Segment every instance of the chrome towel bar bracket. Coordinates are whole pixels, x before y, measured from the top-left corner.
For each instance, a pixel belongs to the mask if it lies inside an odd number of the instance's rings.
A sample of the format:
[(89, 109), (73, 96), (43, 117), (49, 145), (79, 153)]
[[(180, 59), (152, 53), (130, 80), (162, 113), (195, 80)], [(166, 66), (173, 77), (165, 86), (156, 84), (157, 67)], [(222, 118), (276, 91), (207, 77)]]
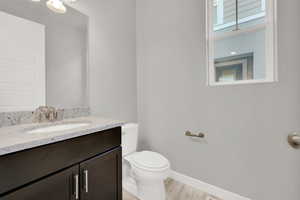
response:
[(195, 134), (190, 131), (186, 131), (185, 134), (186, 136), (190, 137), (205, 138), (205, 134), (203, 133), (199, 133)]

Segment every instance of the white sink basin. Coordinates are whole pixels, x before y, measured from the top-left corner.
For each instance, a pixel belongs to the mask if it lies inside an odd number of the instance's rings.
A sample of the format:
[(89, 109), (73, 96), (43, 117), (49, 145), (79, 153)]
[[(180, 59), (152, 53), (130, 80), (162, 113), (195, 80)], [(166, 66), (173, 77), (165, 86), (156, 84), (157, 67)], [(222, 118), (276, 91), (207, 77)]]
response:
[(83, 127), (88, 126), (91, 124), (87, 122), (79, 122), (77, 123), (69, 123), (59, 124), (51, 125), (44, 127), (40, 127), (32, 129), (28, 131), (27, 132), (27, 133), (32, 134), (48, 133), (64, 131), (74, 129)]

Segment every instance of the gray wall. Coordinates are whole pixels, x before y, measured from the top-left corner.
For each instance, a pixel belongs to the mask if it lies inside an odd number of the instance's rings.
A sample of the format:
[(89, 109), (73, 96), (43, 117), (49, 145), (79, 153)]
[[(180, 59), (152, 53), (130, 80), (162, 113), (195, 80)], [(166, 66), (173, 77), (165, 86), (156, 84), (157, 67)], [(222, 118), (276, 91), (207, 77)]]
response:
[[(279, 83), (215, 87), (206, 87), (205, 42), (205, 0), (137, 0), (137, 32), (138, 108), (139, 122), (141, 126), (140, 134), (140, 149), (150, 149), (160, 152), (170, 159), (173, 169), (179, 172), (231, 191), (251, 198), (255, 200), (299, 200), (300, 192), (300, 159), (299, 152), (292, 149), (286, 144), (286, 135), (292, 131), (300, 129), (300, 69), (298, 60), (300, 49), (300, 27), (297, 21), (300, 17), (300, 0), (279, 0), (279, 79)], [(207, 133), (207, 144), (194, 142), (184, 136), (184, 131), (188, 129), (194, 131), (202, 131)]]
[(135, 20), (135, 0), (86, 0), (82, 1), (78, 1), (74, 6), (89, 16), (90, 24), (89, 30), (90, 34), (89, 50), (90, 54), (89, 79), (89, 89), (90, 99), (89, 103), (91, 108), (92, 114), (101, 116), (129, 121), (137, 121), (137, 116), (136, 61)]
[(69, 8), (66, 14), (60, 15), (49, 10), (45, 5), (45, 1), (37, 2), (32, 2), (21, 0), (4, 0), (0, 2), (0, 10), (14, 15), (20, 17), (46, 25), (46, 104), (49, 105), (58, 107), (69, 108), (87, 106), (87, 81), (86, 77), (87, 65), (87, 28), (88, 18), (76, 10)]

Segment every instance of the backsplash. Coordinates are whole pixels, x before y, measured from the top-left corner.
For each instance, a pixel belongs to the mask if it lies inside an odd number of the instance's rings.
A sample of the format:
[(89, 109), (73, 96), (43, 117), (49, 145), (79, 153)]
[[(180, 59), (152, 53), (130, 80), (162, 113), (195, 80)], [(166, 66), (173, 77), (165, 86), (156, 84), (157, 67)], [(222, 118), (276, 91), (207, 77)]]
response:
[[(34, 118), (33, 111), (21, 111), (19, 112), (8, 112), (0, 113), (0, 127), (12, 126), (15, 125), (33, 123)], [(78, 108), (64, 109), (63, 119), (82, 117), (91, 115), (90, 114), (90, 108), (85, 107), (83, 108)]]

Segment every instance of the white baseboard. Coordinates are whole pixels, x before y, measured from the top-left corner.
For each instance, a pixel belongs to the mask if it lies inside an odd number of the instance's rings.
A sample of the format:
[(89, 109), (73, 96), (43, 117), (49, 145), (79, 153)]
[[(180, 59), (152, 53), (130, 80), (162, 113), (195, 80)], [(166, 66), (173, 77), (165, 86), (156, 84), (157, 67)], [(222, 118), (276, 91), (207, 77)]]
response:
[(225, 190), (220, 188), (201, 181), (191, 177), (184, 175), (172, 170), (170, 174), (170, 177), (175, 180), (187, 185), (191, 186), (200, 190), (207, 193), (222, 199), (225, 200), (251, 200), (251, 199), (244, 197), (243, 197), (239, 195)]

